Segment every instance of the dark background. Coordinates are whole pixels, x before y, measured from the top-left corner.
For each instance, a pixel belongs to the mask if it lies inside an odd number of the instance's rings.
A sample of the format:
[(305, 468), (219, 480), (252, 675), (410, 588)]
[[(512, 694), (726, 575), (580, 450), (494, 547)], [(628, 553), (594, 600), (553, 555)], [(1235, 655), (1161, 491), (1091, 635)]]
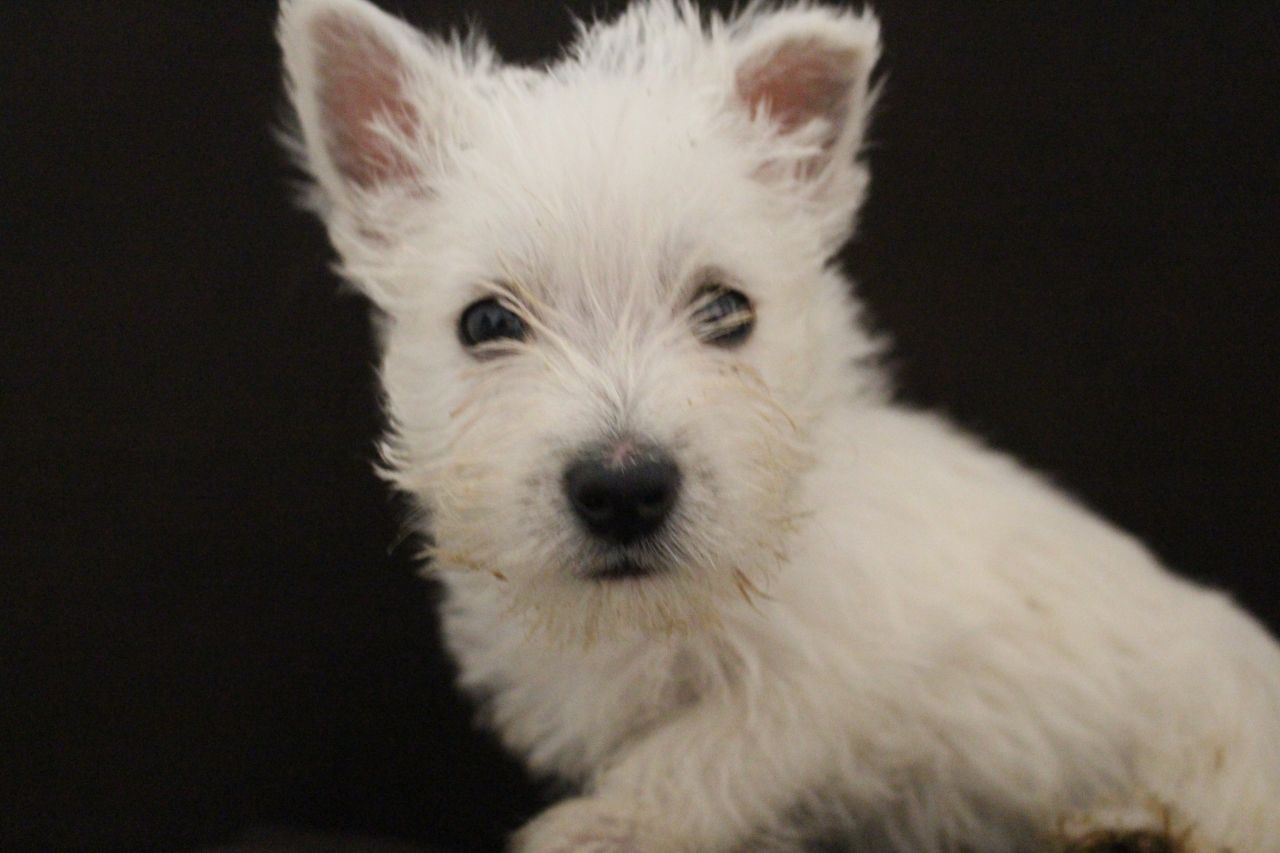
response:
[[(231, 841), (255, 827), (302, 827), (486, 850), (537, 807), (539, 794), (471, 722), (438, 644), (429, 587), (414, 576), (412, 543), (395, 547), (401, 510), (369, 470), (378, 419), (366, 306), (338, 293), (319, 226), (289, 206), (288, 171), (270, 133), (281, 104), (271, 2), (54, 1), (0, 6), (0, 453), (4, 502), (0, 531), (0, 849), (182, 849)], [(882, 0), (889, 83), (873, 136), (874, 187), (861, 234), (845, 258), (877, 320), (897, 338), (895, 364), (905, 399), (941, 408), (1034, 464), (1146, 541), (1175, 568), (1225, 587), (1274, 628), (1280, 626), (1276, 517), (1280, 517), (1275, 284), (1280, 140), (1280, 12), (1274, 2), (970, 3)], [(478, 18), (510, 59), (542, 58), (571, 31), (568, 15), (555, 2), (399, 2), (399, 12), (429, 28)]]

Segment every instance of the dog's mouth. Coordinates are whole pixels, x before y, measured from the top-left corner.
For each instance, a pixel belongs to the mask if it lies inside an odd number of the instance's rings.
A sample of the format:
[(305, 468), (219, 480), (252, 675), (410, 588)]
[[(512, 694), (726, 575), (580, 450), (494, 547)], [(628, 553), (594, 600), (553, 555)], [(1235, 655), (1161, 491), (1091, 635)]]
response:
[(587, 572), (587, 576), (592, 580), (604, 582), (616, 582), (642, 579), (656, 574), (661, 570), (655, 565), (628, 557), (624, 557), (614, 560), (609, 560), (593, 567)]

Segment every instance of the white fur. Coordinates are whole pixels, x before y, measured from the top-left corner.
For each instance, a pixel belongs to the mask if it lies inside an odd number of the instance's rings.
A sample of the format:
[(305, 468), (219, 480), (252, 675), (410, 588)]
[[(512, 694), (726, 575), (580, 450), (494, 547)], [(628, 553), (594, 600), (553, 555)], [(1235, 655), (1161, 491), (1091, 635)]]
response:
[[(503, 67), (480, 40), (431, 41), (360, 0), (287, 0), (279, 29), (301, 134), (296, 143), (348, 278), (370, 295), (384, 316), (387, 476), (421, 503), (435, 571), (447, 586), (446, 631), (466, 688), (484, 698), (488, 721), (533, 770), (580, 782), (583, 793), (537, 818), (514, 842), (522, 851), (793, 849), (815, 828), (840, 833), (856, 850), (1038, 850), (1101, 830), (1165, 830), (1196, 850), (1280, 851), (1280, 650), (1258, 625), (1222, 596), (1168, 575), (1141, 546), (1014, 463), (932, 417), (890, 403), (848, 284), (827, 262), (848, 236), (867, 176), (856, 155), (872, 98), (867, 82), (879, 48), (874, 18), (818, 6), (750, 7), (734, 20), (702, 22), (692, 6), (649, 0), (610, 23), (585, 26), (570, 53), (541, 71)], [(671, 534), (653, 554), (668, 571), (640, 580), (604, 582), (583, 575), (599, 552), (576, 527), (561, 492), (561, 471), (578, 447), (615, 434), (641, 435), (671, 450), (685, 474)], [(705, 269), (717, 270), (753, 299), (758, 325), (742, 348), (718, 349), (694, 338), (687, 305)], [(466, 305), (492, 294), (523, 315), (533, 334), (494, 358), (477, 359), (460, 344), (455, 327)], [(769, 87), (818, 78), (813, 113), (782, 123)]]

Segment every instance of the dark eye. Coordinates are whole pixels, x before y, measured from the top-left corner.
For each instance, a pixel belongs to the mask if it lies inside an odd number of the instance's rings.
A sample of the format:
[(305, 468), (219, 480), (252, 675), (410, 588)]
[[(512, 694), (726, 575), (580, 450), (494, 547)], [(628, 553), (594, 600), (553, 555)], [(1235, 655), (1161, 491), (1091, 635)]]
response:
[(727, 347), (741, 343), (752, 331), (755, 320), (755, 314), (750, 300), (739, 291), (717, 285), (712, 285), (703, 289), (695, 300), (693, 315), (697, 333), (703, 342)]
[(519, 316), (501, 304), (498, 300), (490, 298), (473, 303), (464, 310), (459, 323), (459, 336), (465, 346), (472, 347), (489, 342), (504, 340), (522, 340), (526, 335), (526, 326)]

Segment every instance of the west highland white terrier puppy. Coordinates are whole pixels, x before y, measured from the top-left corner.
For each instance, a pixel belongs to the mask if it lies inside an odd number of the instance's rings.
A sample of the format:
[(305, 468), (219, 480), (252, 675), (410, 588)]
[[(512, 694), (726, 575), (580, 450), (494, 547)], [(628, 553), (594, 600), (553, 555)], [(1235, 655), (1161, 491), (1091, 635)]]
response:
[(702, 851), (796, 849), (816, 839), (838, 839), (845, 849), (915, 851), (1091, 849), (1280, 851), (1280, 647), (1225, 597), (1170, 576), (1143, 547), (1018, 465), (932, 416), (891, 403), (849, 283), (830, 261), (850, 234), (868, 175), (858, 156), (872, 101), (879, 32), (872, 15), (805, 3), (774, 8), (754, 4), (727, 21), (673, 0), (641, 0), (613, 22), (584, 25), (564, 57), (539, 69), (503, 65), (481, 38), (431, 39), (361, 0), (285, 0), (279, 30), (299, 132), (294, 141), (345, 275), (376, 304), (383, 324), (387, 476), (421, 506), (433, 572), (446, 585), (445, 630), (465, 688), (483, 700), (488, 722), (534, 771), (576, 782), (581, 793), (540, 815), (514, 839), (518, 851)]

